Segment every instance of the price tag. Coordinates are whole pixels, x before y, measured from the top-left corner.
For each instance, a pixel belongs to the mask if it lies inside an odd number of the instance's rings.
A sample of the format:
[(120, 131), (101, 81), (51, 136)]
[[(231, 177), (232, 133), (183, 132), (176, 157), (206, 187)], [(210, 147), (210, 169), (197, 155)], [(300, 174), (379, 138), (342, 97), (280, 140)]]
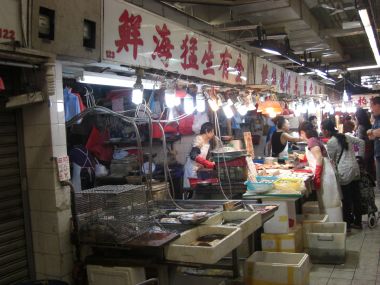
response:
[(58, 157), (56, 158), (58, 171), (59, 181), (66, 181), (70, 180), (70, 171), (69, 158), (68, 156), (64, 156), (62, 157)]

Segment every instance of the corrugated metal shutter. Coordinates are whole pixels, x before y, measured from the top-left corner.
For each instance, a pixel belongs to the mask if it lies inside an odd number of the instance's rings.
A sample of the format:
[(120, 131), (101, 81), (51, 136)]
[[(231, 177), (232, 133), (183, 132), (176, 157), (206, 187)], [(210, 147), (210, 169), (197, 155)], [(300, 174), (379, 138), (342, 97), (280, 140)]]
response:
[(18, 137), (16, 117), (15, 112), (8, 112), (0, 111), (0, 285), (11, 284), (18, 281), (27, 279), (29, 276), (27, 247), (23, 206), (19, 155)]

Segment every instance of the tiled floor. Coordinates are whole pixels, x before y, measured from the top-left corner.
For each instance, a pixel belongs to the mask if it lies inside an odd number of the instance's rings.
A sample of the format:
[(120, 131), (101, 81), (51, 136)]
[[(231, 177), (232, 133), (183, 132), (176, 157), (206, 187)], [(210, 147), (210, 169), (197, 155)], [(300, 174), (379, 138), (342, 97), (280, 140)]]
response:
[[(363, 230), (352, 230), (352, 232), (348, 234), (346, 243), (347, 253), (346, 263), (343, 265), (312, 265), (310, 285), (364, 285), (371, 285), (380, 284), (380, 267), (379, 262), (380, 240), (380, 220), (378, 226), (374, 229), (369, 229), (365, 224)], [(380, 206), (380, 195), (377, 195), (376, 204)]]

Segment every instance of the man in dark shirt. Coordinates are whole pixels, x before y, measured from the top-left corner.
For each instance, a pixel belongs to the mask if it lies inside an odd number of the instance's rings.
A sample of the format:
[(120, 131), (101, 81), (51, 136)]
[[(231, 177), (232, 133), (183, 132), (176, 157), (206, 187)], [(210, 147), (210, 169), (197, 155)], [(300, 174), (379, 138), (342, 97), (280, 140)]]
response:
[(378, 192), (380, 189), (380, 96), (378, 96), (371, 99), (371, 103), (370, 107), (373, 115), (375, 119), (372, 129), (369, 129), (367, 132), (369, 139), (374, 140), (374, 151), (376, 167), (376, 176), (377, 186)]

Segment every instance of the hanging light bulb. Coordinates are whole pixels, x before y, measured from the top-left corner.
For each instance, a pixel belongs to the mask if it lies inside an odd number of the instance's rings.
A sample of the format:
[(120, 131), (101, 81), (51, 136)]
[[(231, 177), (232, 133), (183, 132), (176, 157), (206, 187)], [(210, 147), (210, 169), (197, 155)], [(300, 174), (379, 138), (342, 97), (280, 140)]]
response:
[(308, 107), (306, 103), (302, 103), (304, 104), (300, 105), (300, 111), (302, 114), (306, 114), (308, 109)]
[(275, 118), (276, 117), (276, 113), (275, 112), (271, 112), (270, 114), (269, 112), (269, 117), (271, 118)]
[(216, 112), (219, 108), (219, 106), (217, 102), (217, 101), (214, 100), (210, 98), (208, 99), (208, 103), (212, 111)]
[(165, 103), (168, 108), (173, 108), (175, 105), (176, 96), (175, 95), (175, 90), (173, 89), (167, 89), (165, 92)]
[(174, 104), (176, 107), (180, 105), (181, 105), (181, 98), (176, 96), (175, 94), (174, 99)]
[(314, 102), (314, 100), (310, 100), (309, 104), (308, 105), (308, 110), (309, 114), (315, 114), (316, 112), (316, 106)]
[(330, 105), (330, 107), (329, 114), (332, 115), (335, 113), (334, 109), (332, 105)]
[(342, 103), (341, 111), (342, 113), (346, 113), (347, 112), (347, 108), (345, 104), (346, 103)]
[(239, 102), (236, 102), (234, 106), (241, 116), (245, 116), (247, 114), (248, 110), (247, 105), (246, 107), (243, 103)]
[(169, 114), (168, 118), (169, 122), (171, 119), (172, 121), (174, 117), (174, 113), (173, 108), (170, 108), (169, 110)]
[(195, 110), (193, 98), (191, 95), (187, 94), (184, 98), (184, 110), (186, 114), (192, 114), (194, 111)]
[(348, 102), (349, 100), (348, 94), (347, 94), (346, 90), (344, 90), (343, 95), (343, 102)]
[(133, 87), (132, 96), (132, 103), (136, 104), (137, 105), (141, 104), (143, 101), (143, 88), (141, 76), (137, 76), (136, 82)]
[(202, 93), (198, 93), (196, 96), (196, 107), (197, 111), (201, 113), (205, 111), (206, 109), (206, 104), (204, 96), (203, 97)]
[(232, 100), (230, 98), (227, 100), (227, 104), (231, 106), (233, 106), (234, 105)]
[(227, 117), (225, 118), (231, 119), (234, 115), (234, 114), (231, 107), (228, 103), (224, 103), (222, 107), (225, 115)]

